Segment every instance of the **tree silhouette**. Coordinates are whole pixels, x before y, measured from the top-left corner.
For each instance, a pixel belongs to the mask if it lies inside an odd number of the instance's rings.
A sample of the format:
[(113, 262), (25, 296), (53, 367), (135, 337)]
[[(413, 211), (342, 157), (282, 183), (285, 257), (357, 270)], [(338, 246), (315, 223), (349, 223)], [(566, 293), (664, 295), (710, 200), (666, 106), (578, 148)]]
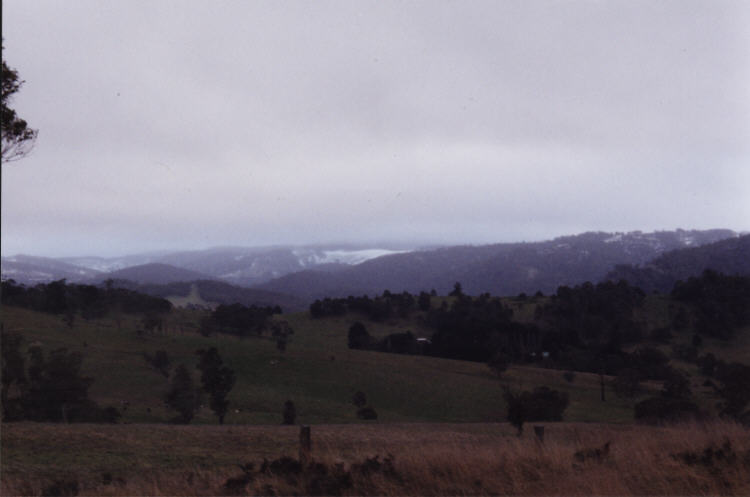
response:
[(219, 423), (223, 424), (225, 416), (228, 410), (229, 403), (226, 397), (233, 387), (236, 379), (234, 371), (226, 366), (224, 366), (216, 348), (212, 347), (207, 350), (199, 350), (195, 353), (201, 358), (197, 367), (202, 372), (201, 379), (204, 390), (210, 395), (210, 407), (219, 418)]
[(165, 396), (165, 402), (172, 408), (178, 411), (179, 415), (175, 420), (180, 423), (189, 423), (194, 416), (199, 406), (199, 392), (195, 387), (189, 371), (184, 364), (180, 364), (174, 373), (169, 390)]
[(284, 404), (283, 416), (283, 420), (282, 424), (287, 425), (292, 425), (295, 423), (296, 415), (296, 409), (294, 404), (292, 400), (287, 400)]
[[(27, 122), (19, 117), (14, 110), (9, 107), (12, 96), (20, 89), (24, 82), (20, 79), (16, 70), (10, 68), (5, 61), (5, 56), (3, 52), (2, 69), (1, 102), (0, 114), (2, 141), (1, 152), (2, 162), (8, 162), (20, 159), (27, 155), (33, 147), (37, 137), (38, 131), (28, 127)], [(4, 45), (1, 50), (4, 52)]]

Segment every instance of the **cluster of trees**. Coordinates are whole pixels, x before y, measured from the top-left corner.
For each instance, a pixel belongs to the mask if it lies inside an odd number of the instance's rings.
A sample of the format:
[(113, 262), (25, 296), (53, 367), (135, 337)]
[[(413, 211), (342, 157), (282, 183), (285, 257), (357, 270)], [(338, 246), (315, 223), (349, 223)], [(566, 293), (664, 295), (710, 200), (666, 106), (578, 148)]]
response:
[[(419, 343), (410, 332), (396, 333), (377, 341), (372, 338), (361, 323), (355, 323), (350, 330), (348, 338), (350, 348), (366, 349), (402, 353), (417, 353), (449, 358), (492, 363), (493, 368), (513, 362), (523, 362), (545, 360), (564, 369), (599, 372), (604, 366), (611, 375), (632, 362), (621, 349), (623, 345), (637, 343), (644, 338), (645, 333), (633, 318), (634, 311), (642, 305), (645, 295), (640, 290), (623, 282), (616, 283), (607, 282), (596, 285), (588, 283), (571, 288), (563, 286), (545, 304), (537, 308), (536, 324), (513, 321), (513, 311), (500, 300), (487, 294), (471, 297), (464, 294), (460, 284), (454, 285), (452, 304), (445, 301), (438, 307), (429, 306), (430, 295), (423, 292), (416, 302), (427, 296), (425, 323), (434, 330), (428, 343)], [(351, 310), (362, 312), (382, 304), (387, 308), (409, 309), (412, 301), (401, 294), (396, 297), (386, 292), (383, 297), (372, 299), (367, 298), (329, 299), (318, 301), (310, 307), (313, 315), (343, 314)], [(397, 307), (393, 302), (400, 302), (402, 307)]]
[(65, 279), (29, 287), (17, 284), (13, 279), (1, 281), (2, 288), (3, 304), (17, 306), (48, 313), (74, 315), (79, 312), (84, 319), (100, 318), (115, 310), (127, 313), (140, 313), (157, 314), (169, 312), (172, 308), (171, 303), (165, 299), (151, 296), (121, 288), (113, 288), (111, 284), (100, 286), (77, 284), (68, 284)]
[(174, 372), (169, 388), (164, 397), (165, 402), (179, 414), (171, 421), (177, 423), (187, 424), (192, 420), (199, 408), (205, 394), (209, 395), (209, 406), (217, 416), (220, 424), (223, 424), (229, 407), (228, 395), (235, 383), (236, 379), (235, 372), (224, 364), (216, 348), (196, 350), (196, 355), (200, 356), (197, 368), (201, 373), (201, 388), (196, 387), (189, 369), (184, 364), (180, 364)]
[(435, 292), (431, 294), (423, 291), (416, 297), (408, 292), (395, 293), (385, 290), (382, 295), (372, 298), (368, 296), (340, 298), (326, 298), (322, 300), (317, 300), (310, 305), (309, 311), (313, 318), (344, 315), (349, 312), (355, 312), (363, 314), (371, 320), (379, 322), (392, 317), (407, 317), (416, 310), (428, 311), (431, 306), (431, 297)]
[(64, 348), (56, 349), (46, 354), (41, 347), (32, 345), (24, 355), (21, 351), (23, 340), (19, 335), (2, 333), (1, 341), (2, 355), (2, 383), (1, 396), (3, 421), (16, 421), (25, 420), (51, 422), (116, 422), (120, 415), (119, 411), (113, 407), (102, 408), (89, 398), (88, 391), (94, 380), (81, 375), (82, 357), (79, 352), (70, 352)]
[(710, 270), (705, 270), (700, 277), (692, 277), (684, 281), (677, 281), (671, 294), (675, 299), (689, 306), (694, 316), (696, 332), (721, 339), (730, 339), (737, 328), (750, 324), (750, 278), (738, 276), (729, 276)]
[(445, 301), (440, 307), (430, 310), (425, 323), (434, 330), (427, 353), (434, 356), (474, 361), (487, 362), (497, 353), (502, 352), (519, 360), (526, 354), (537, 348), (541, 332), (534, 326), (512, 321), (513, 312), (499, 300), (484, 294), (476, 298), (469, 297), (460, 292), (460, 286), (456, 285), (453, 295), (457, 297), (450, 306)]
[(594, 285), (588, 282), (574, 287), (561, 286), (546, 305), (539, 307), (536, 316), (544, 328), (552, 331), (555, 336), (547, 345), (551, 355), (566, 347), (590, 348), (619, 348), (621, 344), (636, 343), (643, 339), (644, 331), (633, 319), (635, 310), (642, 306), (646, 296), (640, 289), (622, 281), (615, 283), (608, 281)]
[(409, 354), (423, 353), (426, 349), (417, 342), (417, 339), (410, 331), (390, 334), (382, 339), (377, 340), (368, 333), (365, 326), (360, 322), (356, 322), (349, 328), (348, 335), (348, 347), (352, 349), (371, 350), (394, 353)]
[(223, 333), (242, 337), (250, 335), (259, 335), (267, 326), (270, 317), (274, 315), (282, 312), (280, 307), (276, 306), (246, 306), (239, 304), (233, 304), (229, 305), (220, 305), (208, 316), (202, 320), (200, 327), (200, 332), (206, 336), (217, 333)]

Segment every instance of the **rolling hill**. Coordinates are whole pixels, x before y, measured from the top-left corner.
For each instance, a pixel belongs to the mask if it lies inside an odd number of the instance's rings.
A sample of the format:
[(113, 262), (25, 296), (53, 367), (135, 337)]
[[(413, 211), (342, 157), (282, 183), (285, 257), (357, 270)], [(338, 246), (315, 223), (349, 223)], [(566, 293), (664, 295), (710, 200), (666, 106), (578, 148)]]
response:
[[(311, 268), (322, 268), (329, 270), (348, 267), (376, 257), (401, 252), (409, 249), (397, 245), (390, 248), (348, 245), (319, 246), (220, 247), (201, 250), (143, 253), (110, 258), (90, 256), (53, 258), (34, 257), (22, 255), (2, 258), (2, 278), (12, 278), (21, 283), (36, 283), (57, 280), (65, 278), (75, 282), (88, 280), (100, 274), (116, 272), (104, 277), (138, 279), (142, 274), (115, 273), (132, 267), (154, 264), (164, 264), (194, 272), (193, 276), (185, 275), (183, 281), (189, 281), (201, 278), (225, 281), (234, 285), (248, 286), (261, 283), (291, 273)], [(153, 278), (147, 271), (141, 276)], [(151, 268), (156, 273), (164, 273), (156, 268)], [(140, 282), (153, 283), (149, 278)], [(175, 279), (168, 277), (168, 282)]]
[(208, 275), (166, 264), (160, 263), (150, 263), (122, 269), (103, 274), (98, 277), (102, 280), (126, 280), (146, 285), (161, 285), (178, 282), (194, 281), (204, 279), (209, 279)]
[(66, 279), (71, 282), (81, 282), (96, 278), (104, 273), (95, 269), (74, 265), (59, 259), (22, 255), (2, 258), (2, 279), (12, 279), (20, 283), (33, 284), (55, 280)]
[(317, 298), (380, 293), (384, 290), (416, 292), (435, 289), (440, 293), (446, 293), (459, 281), (466, 293), (476, 295), (487, 292), (496, 295), (515, 295), (520, 293), (553, 292), (560, 285), (572, 285), (586, 281), (601, 281), (617, 264), (640, 264), (648, 262), (666, 251), (705, 244), (728, 238), (736, 238), (736, 234), (729, 230), (687, 231), (678, 230), (652, 233), (587, 233), (534, 243), (513, 243), (476, 246), (457, 246), (378, 257), (340, 271), (328, 271), (313, 269), (287, 275), (257, 286), (256, 288), (293, 295), (309, 301)]
[(683, 280), (701, 273), (706, 269), (710, 269), (730, 275), (750, 275), (750, 235), (745, 235), (740, 237), (728, 239), (706, 245), (676, 250), (665, 253), (643, 265), (619, 265), (607, 274), (606, 279), (615, 280), (624, 279), (648, 292), (669, 292), (678, 280)]

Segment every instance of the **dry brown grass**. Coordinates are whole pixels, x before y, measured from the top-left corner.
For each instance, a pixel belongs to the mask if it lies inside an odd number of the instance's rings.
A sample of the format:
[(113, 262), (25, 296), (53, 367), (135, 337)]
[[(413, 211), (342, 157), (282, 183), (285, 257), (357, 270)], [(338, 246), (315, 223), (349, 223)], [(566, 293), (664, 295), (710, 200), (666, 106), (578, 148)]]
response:
[[(313, 426), (313, 458), (331, 468), (340, 463), (345, 470), (368, 457), (394, 455), (396, 476), (377, 472), (368, 476), (352, 474), (352, 486), (340, 489), (347, 495), (750, 495), (750, 431), (736, 424), (718, 422), (664, 427), (554, 423), (547, 423), (545, 444), (536, 442), (530, 425), (520, 439), (507, 424), (478, 424), (456, 425), (430, 424)], [(295, 456), (297, 431), (292, 427), (188, 427), (152, 426), (72, 427), (26, 424), (3, 426), (3, 454), (2, 495), (39, 495), (56, 480), (77, 479), (80, 495), (222, 495), (225, 480), (243, 474), (236, 464), (276, 458), (282, 455)], [(310, 494), (309, 481), (270, 474), (259, 475), (245, 488), (248, 494)], [(727, 439), (731, 444), (731, 454), (705, 463), (689, 463), (673, 456), (690, 451), (700, 457), (708, 446), (720, 447)], [(59, 451), (54, 464), (23, 455), (24, 445), (30, 450), (61, 450), (65, 446), (75, 453), (64, 459)], [(602, 448), (606, 442), (611, 442), (609, 455), (580, 461), (573, 455), (580, 450)], [(209, 458), (197, 457), (201, 449), (214, 454)], [(103, 481), (107, 473), (113, 481)], [(170, 460), (164, 452), (175, 455)]]

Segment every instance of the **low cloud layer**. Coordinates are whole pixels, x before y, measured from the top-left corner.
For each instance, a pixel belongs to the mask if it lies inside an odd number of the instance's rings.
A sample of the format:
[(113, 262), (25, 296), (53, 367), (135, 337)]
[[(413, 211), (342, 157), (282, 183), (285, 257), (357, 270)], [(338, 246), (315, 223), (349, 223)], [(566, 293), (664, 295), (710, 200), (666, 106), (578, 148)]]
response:
[(3, 166), (2, 253), (106, 255), (165, 248), (336, 242), (478, 243), (543, 238), (580, 231), (727, 227), (750, 230), (750, 6), (744, 2), (449, 2), (257, 2), (35, 1), (11, 0), (3, 3), (4, 58), (27, 81), (12, 106), (40, 132), (36, 149), (27, 159)]

